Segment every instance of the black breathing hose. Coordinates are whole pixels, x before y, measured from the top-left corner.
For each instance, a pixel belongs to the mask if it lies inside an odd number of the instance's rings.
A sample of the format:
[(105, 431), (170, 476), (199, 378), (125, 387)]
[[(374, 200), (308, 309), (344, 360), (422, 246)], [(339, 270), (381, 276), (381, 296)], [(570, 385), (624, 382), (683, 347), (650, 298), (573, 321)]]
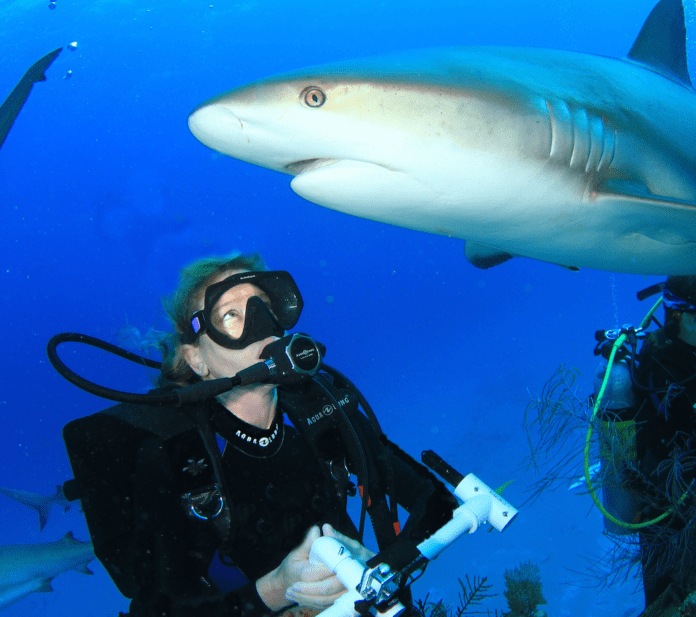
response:
[(161, 362), (148, 359), (91, 336), (77, 333), (62, 333), (52, 337), (47, 346), (47, 354), (52, 365), (61, 376), (74, 385), (85, 391), (105, 399), (123, 403), (134, 404), (160, 405), (171, 404), (180, 405), (187, 402), (192, 402), (214, 397), (218, 394), (222, 393), (241, 383), (241, 378), (235, 377), (201, 382), (169, 392), (156, 392), (145, 394), (139, 394), (116, 390), (96, 384), (82, 377), (67, 367), (58, 355), (57, 348), (61, 343), (72, 342), (85, 344), (108, 352), (135, 363), (154, 369), (161, 369)]
[[(323, 345), (307, 335), (297, 333), (286, 336), (266, 346), (261, 357), (267, 359), (241, 371), (233, 377), (200, 382), (168, 392), (154, 392), (146, 394), (139, 394), (116, 390), (93, 383), (74, 372), (59, 358), (57, 351), (58, 345), (68, 342), (84, 344), (103, 350), (130, 361), (154, 369), (161, 369), (161, 362), (148, 359), (91, 336), (77, 333), (62, 333), (52, 337), (48, 342), (47, 351), (50, 362), (57, 372), (68, 381), (83, 390), (100, 397), (122, 403), (156, 405), (174, 404), (178, 406), (210, 399), (237, 386), (260, 382), (283, 384), (297, 383), (314, 377), (321, 368), (356, 392), (360, 403), (381, 439), (385, 439), (373, 410), (358, 389), (343, 374), (322, 362), (326, 349)], [(367, 464), (361, 444), (353, 426), (330, 391), (320, 381), (314, 380), (330, 398), (337, 410), (341, 413), (358, 448), (359, 454), (360, 479), (364, 486), (359, 527), (360, 539), (363, 534), (370, 482)], [(390, 508), (396, 516), (396, 503), (393, 468), (388, 462), (387, 479)]]
[(314, 376), (321, 368), (325, 347), (307, 335), (298, 333), (288, 335), (267, 345), (263, 350), (261, 361), (241, 371), (233, 377), (199, 382), (167, 392), (153, 392), (145, 394), (132, 393), (111, 389), (89, 381), (68, 368), (58, 355), (57, 348), (61, 343), (72, 342), (90, 345), (149, 368), (161, 369), (161, 362), (148, 359), (91, 336), (75, 333), (62, 333), (51, 338), (47, 346), (47, 351), (50, 362), (60, 375), (76, 386), (99, 397), (123, 403), (155, 405), (194, 403), (212, 398), (237, 386), (260, 382), (282, 384), (298, 383)]
[(104, 341), (87, 335), (67, 332), (53, 336), (49, 341), (47, 347), (47, 352), (49, 360), (58, 373), (68, 381), (83, 390), (102, 398), (119, 402), (135, 404), (169, 404), (178, 402), (177, 395), (170, 393), (157, 395), (160, 400), (155, 401), (149, 393), (145, 395), (119, 391), (96, 384), (82, 377), (67, 367), (58, 355), (57, 350), (58, 345), (68, 342), (85, 344), (108, 352), (135, 363), (154, 369), (160, 369), (161, 363), (147, 359)]

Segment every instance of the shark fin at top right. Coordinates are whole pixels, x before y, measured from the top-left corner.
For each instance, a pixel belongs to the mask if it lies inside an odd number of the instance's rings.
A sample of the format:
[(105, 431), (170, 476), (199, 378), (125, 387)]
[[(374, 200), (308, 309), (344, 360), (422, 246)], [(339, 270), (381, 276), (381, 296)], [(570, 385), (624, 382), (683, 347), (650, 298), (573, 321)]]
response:
[(672, 80), (693, 88), (687, 65), (685, 16), (682, 0), (660, 0), (649, 15), (628, 54), (628, 58), (641, 63), (646, 66)]

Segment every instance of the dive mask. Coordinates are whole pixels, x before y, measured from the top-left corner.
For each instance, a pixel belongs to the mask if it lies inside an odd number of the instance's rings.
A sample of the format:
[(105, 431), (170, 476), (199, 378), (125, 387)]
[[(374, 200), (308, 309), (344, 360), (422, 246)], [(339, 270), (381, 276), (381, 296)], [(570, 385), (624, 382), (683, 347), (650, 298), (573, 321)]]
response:
[(665, 308), (680, 312), (696, 312), (696, 305), (689, 301), (672, 292), (667, 285), (671, 282), (669, 278), (666, 282), (657, 283), (637, 293), (637, 298), (641, 301), (647, 298), (662, 292), (663, 298), (663, 305)]
[[(218, 345), (231, 349), (242, 349), (253, 343), (271, 336), (282, 337), (287, 330), (295, 326), (300, 316), (303, 306), (303, 301), (299, 290), (290, 274), (285, 271), (259, 271), (234, 274), (217, 283), (208, 286), (205, 292), (204, 308), (193, 313), (188, 330), (182, 337), (182, 342), (189, 344), (195, 342), (199, 336), (205, 333)], [(241, 306), (224, 294), (242, 284), (250, 284), (258, 288), (265, 294), (267, 302), (256, 294), (248, 299), (245, 306)]]
[(663, 290), (663, 303), (666, 308), (681, 312), (696, 312), (696, 306), (674, 294), (666, 287)]

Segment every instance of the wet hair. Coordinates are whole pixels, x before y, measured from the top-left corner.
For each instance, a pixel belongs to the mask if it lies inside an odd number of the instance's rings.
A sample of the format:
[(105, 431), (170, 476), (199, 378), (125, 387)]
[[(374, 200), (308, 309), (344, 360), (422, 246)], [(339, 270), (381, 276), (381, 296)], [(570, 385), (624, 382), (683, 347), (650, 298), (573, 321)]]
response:
[(264, 271), (266, 267), (263, 258), (257, 253), (243, 254), (239, 252), (226, 256), (201, 259), (184, 268), (180, 274), (179, 283), (174, 293), (162, 300), (165, 311), (173, 326), (174, 333), (163, 333), (156, 344), (162, 355), (162, 366), (157, 381), (159, 387), (187, 386), (201, 379), (187, 364), (181, 350), (183, 334), (190, 325), (191, 316), (197, 309), (206, 288), (221, 274), (231, 270)]
[[(678, 297), (696, 306), (696, 276), (690, 275), (682, 275), (678, 276), (669, 276), (665, 284), (665, 288)], [(679, 319), (675, 317), (676, 310), (665, 308), (665, 333), (669, 339), (675, 339), (679, 337), (680, 329)]]

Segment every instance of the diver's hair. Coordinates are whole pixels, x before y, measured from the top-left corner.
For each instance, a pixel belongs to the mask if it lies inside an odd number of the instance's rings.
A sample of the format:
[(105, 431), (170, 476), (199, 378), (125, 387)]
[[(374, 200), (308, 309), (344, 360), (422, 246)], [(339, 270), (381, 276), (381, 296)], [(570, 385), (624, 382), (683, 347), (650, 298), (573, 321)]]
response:
[(172, 295), (161, 299), (166, 313), (172, 323), (174, 329), (173, 333), (162, 333), (157, 344), (162, 356), (162, 367), (156, 383), (161, 387), (184, 386), (193, 384), (201, 379), (186, 363), (181, 350), (183, 336), (190, 324), (191, 316), (195, 311), (204, 291), (215, 277), (222, 273), (233, 270), (262, 271), (266, 269), (263, 258), (257, 253), (244, 254), (234, 253), (228, 256), (207, 258), (196, 261), (181, 271), (178, 287)]

